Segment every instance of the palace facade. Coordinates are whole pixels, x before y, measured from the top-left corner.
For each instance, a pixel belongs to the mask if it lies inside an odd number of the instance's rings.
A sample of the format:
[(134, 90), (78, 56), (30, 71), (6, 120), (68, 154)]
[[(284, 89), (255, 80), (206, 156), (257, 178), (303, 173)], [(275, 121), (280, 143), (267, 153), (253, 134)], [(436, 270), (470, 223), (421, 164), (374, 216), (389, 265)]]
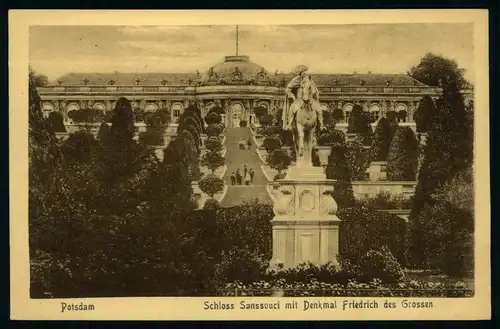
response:
[[(253, 109), (260, 106), (267, 109), (268, 113), (275, 114), (283, 105), (285, 87), (292, 78), (292, 74), (269, 73), (264, 67), (252, 62), (248, 56), (226, 56), (222, 62), (209, 68), (203, 75), (198, 72), (192, 74), (160, 73), (138, 74), (129, 73), (93, 74), (67, 74), (58, 79), (56, 83), (37, 88), (43, 102), (44, 116), (53, 111), (60, 111), (66, 124), (73, 124), (68, 113), (74, 110), (91, 108), (105, 112), (113, 109), (118, 98), (125, 97), (131, 101), (134, 109), (138, 108), (145, 112), (169, 108), (174, 124), (191, 101), (195, 102), (201, 110), (203, 117), (214, 105), (225, 108), (224, 121), (227, 127), (239, 126), (242, 119), (254, 124), (258, 123)], [(377, 119), (385, 116), (389, 110), (404, 113), (400, 120), (404, 124), (414, 127), (413, 116), (422, 97), (427, 95), (437, 99), (439, 95), (439, 88), (425, 85), (405, 74), (357, 74), (317, 74), (310, 72), (320, 91), (320, 102), (324, 110), (342, 109), (345, 119), (338, 127), (347, 127), (347, 120), (354, 104), (360, 104), (366, 111), (370, 111)], [(472, 100), (472, 92), (465, 92), (466, 101)]]

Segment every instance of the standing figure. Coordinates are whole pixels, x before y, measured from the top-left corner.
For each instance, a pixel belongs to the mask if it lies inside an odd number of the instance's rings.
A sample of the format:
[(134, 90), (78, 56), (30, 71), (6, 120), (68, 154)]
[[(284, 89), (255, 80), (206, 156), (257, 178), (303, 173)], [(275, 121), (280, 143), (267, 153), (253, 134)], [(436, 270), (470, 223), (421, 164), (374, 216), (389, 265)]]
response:
[(235, 185), (236, 181), (236, 176), (234, 172), (233, 172), (230, 177), (231, 183), (231, 185)]
[(310, 75), (306, 74), (308, 68), (304, 65), (299, 65), (293, 70), (296, 75), (288, 85), (285, 91), (285, 99), (282, 117), (284, 130), (293, 130), (294, 142), (297, 160), (297, 164), (308, 166), (312, 166), (312, 150), (315, 145), (315, 131), (319, 120), (319, 128), (322, 130), (326, 129), (323, 122), (322, 112), (319, 101), (319, 92)]
[(237, 169), (236, 174), (236, 181), (238, 185), (241, 185), (242, 181), (242, 176), (240, 170), (241, 169)]
[(252, 142), (250, 136), (247, 141), (248, 150), (250, 150), (252, 145)]
[(249, 172), (246, 172), (245, 177), (245, 185), (249, 185), (251, 181), (251, 177)]
[(246, 165), (244, 165), (244, 177), (246, 177), (248, 170)]
[(255, 173), (253, 169), (250, 169), (250, 173), (249, 171), (250, 174), (251, 182), (253, 185), (253, 181)]

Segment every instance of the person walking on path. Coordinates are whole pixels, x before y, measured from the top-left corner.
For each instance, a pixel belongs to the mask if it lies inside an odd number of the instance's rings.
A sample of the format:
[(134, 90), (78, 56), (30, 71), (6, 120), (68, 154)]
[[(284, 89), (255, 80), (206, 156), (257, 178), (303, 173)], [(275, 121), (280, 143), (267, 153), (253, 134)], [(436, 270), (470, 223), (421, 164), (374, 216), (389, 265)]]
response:
[(246, 172), (245, 177), (245, 185), (249, 185), (251, 181), (251, 177), (249, 172)]
[(244, 174), (243, 176), (245, 179), (248, 172), (247, 166), (245, 164), (244, 166)]
[(251, 150), (252, 142), (250, 137), (249, 136), (247, 142), (248, 150)]
[(253, 182), (253, 181), (255, 173), (253, 169), (254, 168), (250, 169), (249, 174), (250, 174), (251, 182), (252, 184)]
[(231, 185), (235, 185), (236, 181), (236, 176), (234, 172), (233, 172), (230, 177), (231, 183)]
[(240, 170), (241, 169), (237, 169), (236, 176), (236, 181), (238, 185), (241, 185), (242, 183), (242, 176)]

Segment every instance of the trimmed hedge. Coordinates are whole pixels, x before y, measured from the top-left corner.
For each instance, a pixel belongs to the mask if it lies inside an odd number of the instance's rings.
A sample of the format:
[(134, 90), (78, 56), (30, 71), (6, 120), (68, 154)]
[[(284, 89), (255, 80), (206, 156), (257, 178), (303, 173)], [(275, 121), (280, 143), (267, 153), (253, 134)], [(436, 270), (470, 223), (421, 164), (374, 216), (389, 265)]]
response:
[(406, 223), (404, 219), (392, 214), (362, 207), (354, 207), (340, 209), (337, 215), (342, 220), (340, 224), (339, 238), (340, 242), (339, 247), (340, 254), (343, 259), (358, 260), (370, 250), (379, 249), (386, 246), (401, 264), (405, 264), (405, 249)]
[(246, 285), (241, 282), (228, 283), (219, 293), (224, 296), (260, 296), (305, 297), (319, 296), (338, 297), (442, 297), (450, 298), (451, 297), (474, 297), (474, 290), (468, 289), (464, 282), (459, 281), (450, 284), (421, 281), (411, 281), (403, 283), (393, 284), (381, 284), (379, 280), (368, 283), (360, 283), (352, 281), (345, 285), (327, 283), (314, 280), (308, 283), (300, 282), (286, 283), (282, 281), (280, 282), (257, 281)]
[(149, 128), (145, 131), (140, 133), (139, 135), (139, 139), (140, 143), (147, 145), (156, 146), (160, 146), (164, 144), (164, 137), (163, 139), (164, 134), (163, 130), (151, 129)]

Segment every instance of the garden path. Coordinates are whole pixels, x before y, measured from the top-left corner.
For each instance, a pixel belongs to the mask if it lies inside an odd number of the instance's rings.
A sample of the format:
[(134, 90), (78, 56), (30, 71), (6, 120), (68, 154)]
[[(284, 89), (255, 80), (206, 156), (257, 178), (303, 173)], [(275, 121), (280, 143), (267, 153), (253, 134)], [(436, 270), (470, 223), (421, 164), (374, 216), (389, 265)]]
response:
[[(261, 167), (262, 163), (256, 152), (256, 146), (252, 138), (251, 150), (239, 148), (239, 141), (242, 139), (247, 140), (252, 137), (250, 129), (241, 127), (232, 127), (225, 130), (227, 154), (226, 159), (227, 170), (223, 178), (228, 186), (228, 190), (225, 196), (221, 202), (221, 206), (233, 206), (238, 205), (245, 201), (249, 201), (255, 198), (259, 198), (259, 201), (268, 203), (272, 202), (266, 190), (267, 179), (263, 173)], [(248, 186), (244, 185), (231, 185), (230, 175), (239, 168), (243, 174), (244, 164), (249, 169), (253, 169), (255, 173), (254, 179), (252, 184)]]

